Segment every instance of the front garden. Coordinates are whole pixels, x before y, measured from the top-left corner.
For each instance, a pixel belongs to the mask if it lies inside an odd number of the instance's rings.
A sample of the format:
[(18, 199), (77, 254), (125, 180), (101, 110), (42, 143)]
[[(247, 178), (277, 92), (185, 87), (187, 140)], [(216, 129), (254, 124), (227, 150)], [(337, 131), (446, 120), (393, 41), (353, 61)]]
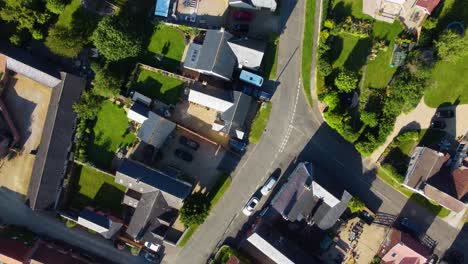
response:
[(78, 210), (81, 210), (88, 206), (91, 206), (100, 210), (109, 212), (119, 217), (123, 208), (121, 204), (125, 191), (126, 187), (123, 186), (114, 182), (114, 177), (87, 166), (77, 166), (71, 188), (74, 192), (71, 202), (71, 207)]
[(252, 123), (249, 135), (249, 142), (254, 143), (259, 143), (265, 129), (267, 125), (269, 119), (272, 106), (273, 105), (269, 102), (263, 102), (260, 107)]

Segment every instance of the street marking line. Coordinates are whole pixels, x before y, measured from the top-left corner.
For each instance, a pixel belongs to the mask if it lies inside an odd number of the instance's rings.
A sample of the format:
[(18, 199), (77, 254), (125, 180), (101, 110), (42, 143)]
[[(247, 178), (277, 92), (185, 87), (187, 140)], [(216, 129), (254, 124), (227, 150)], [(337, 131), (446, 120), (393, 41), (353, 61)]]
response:
[(288, 129), (286, 133), (285, 137), (284, 137), (279, 149), (278, 152), (281, 153), (283, 152), (291, 135), (293, 127), (293, 124), (296, 113), (297, 106), (301, 89), (301, 78), (299, 78), (298, 85), (297, 85), (295, 101), (291, 112), (291, 116), (289, 120), (289, 124)]

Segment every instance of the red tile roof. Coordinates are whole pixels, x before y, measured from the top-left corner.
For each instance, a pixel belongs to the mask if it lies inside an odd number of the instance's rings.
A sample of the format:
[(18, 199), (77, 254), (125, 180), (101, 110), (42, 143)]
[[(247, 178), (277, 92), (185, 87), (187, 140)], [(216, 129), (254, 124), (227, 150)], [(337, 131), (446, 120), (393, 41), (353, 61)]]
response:
[(416, 4), (418, 6), (424, 8), (428, 10), (429, 14), (433, 13), (432, 12), (437, 6), (440, 2), (440, 0), (418, 0)]
[(2, 256), (8, 257), (8, 258), (16, 260), (20, 262), (26, 262), (26, 261), (30, 255), (32, 250), (32, 247), (27, 246), (20, 242), (16, 240), (4, 238), (0, 238), (0, 259), (2, 259)]
[(453, 171), (453, 174), (452, 174), (455, 187), (457, 194), (458, 199), (462, 200), (464, 196), (468, 193), (468, 167), (463, 166)]

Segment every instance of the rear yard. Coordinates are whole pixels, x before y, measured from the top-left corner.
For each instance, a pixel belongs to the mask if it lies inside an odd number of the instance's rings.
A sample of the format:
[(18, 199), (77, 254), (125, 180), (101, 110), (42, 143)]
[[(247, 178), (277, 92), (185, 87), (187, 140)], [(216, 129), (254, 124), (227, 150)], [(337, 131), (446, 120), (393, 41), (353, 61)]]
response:
[(27, 193), (35, 157), (30, 152), (37, 149), (39, 146), (46, 117), (52, 90), (26, 77), (16, 74), (7, 85), (3, 93), (3, 98), (12, 119), (20, 135), (20, 141), (21, 151), (12, 159), (5, 158), (0, 163), (0, 186), (3, 186), (21, 194)]
[(111, 168), (110, 167), (113, 157), (118, 148), (128, 146), (135, 140), (136, 136), (129, 130), (130, 126), (124, 109), (109, 101), (104, 101), (99, 112), (93, 131), (93, 138), (87, 152), (89, 160), (96, 165), (105, 169)]
[(114, 177), (111, 176), (98, 171), (90, 167), (84, 166), (77, 166), (75, 173), (76, 176), (74, 190), (75, 192), (71, 201), (71, 207), (75, 209), (80, 210), (87, 206), (91, 206), (103, 211), (107, 211), (119, 217), (122, 210), (121, 200), (122, 201), (126, 188), (125, 187), (114, 182)]
[[(149, 60), (156, 66), (172, 72), (176, 71), (178, 69), (181, 62), (185, 47), (184, 42), (184, 32), (176, 27), (170, 26), (162, 23), (158, 23), (155, 27), (154, 31), (147, 49), (150, 53), (145, 60)], [(162, 56), (161, 60), (156, 59), (155, 56)]]
[(140, 72), (136, 84), (136, 90), (141, 93), (153, 99), (157, 99), (167, 104), (175, 104), (180, 101), (180, 96), (184, 87), (184, 82), (180, 80), (164, 75), (161, 73), (148, 70), (144, 69), (140, 69)]

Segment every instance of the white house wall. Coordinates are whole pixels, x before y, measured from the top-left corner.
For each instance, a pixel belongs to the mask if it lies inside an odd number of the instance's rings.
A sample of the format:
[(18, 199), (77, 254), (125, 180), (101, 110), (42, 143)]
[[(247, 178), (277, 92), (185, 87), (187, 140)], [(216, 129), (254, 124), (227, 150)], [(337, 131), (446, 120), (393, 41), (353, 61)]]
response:
[(194, 90), (190, 90), (189, 95), (189, 102), (191, 102), (210, 108), (220, 112), (224, 112), (234, 105), (232, 104), (234, 103), (220, 99)]

